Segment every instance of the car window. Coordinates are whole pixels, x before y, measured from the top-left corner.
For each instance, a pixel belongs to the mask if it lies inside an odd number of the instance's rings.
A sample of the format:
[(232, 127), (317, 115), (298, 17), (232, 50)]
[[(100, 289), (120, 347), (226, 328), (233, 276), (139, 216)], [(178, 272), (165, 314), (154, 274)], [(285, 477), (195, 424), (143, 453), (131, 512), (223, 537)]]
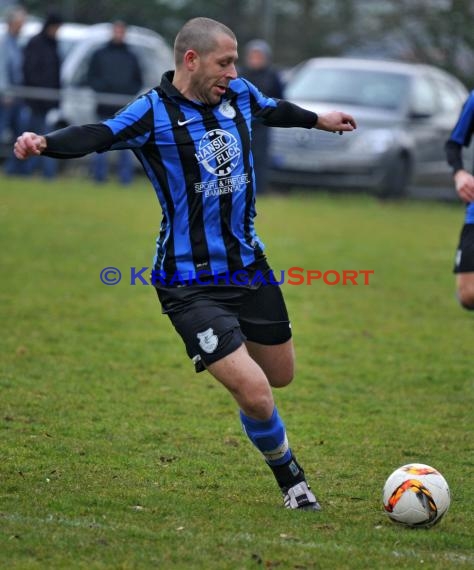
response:
[(436, 86), (439, 102), (442, 110), (451, 113), (455, 113), (459, 112), (460, 107), (464, 101), (465, 97), (461, 90), (457, 89), (455, 84), (449, 83), (442, 78), (434, 77), (433, 80)]
[(379, 108), (389, 110), (396, 110), (402, 106), (406, 98), (409, 82), (409, 77), (400, 73), (391, 73), (379, 71), (346, 68), (326, 68), (306, 67), (297, 72), (288, 85), (286, 91), (286, 97), (292, 99), (301, 99), (312, 101), (348, 104)]
[(169, 69), (169, 63), (168, 59), (162, 57), (158, 51), (150, 46), (142, 45), (132, 45), (131, 48), (133, 52), (137, 55), (143, 75), (145, 86), (150, 88), (159, 85), (163, 73)]
[(434, 84), (425, 77), (419, 76), (415, 78), (413, 86), (413, 94), (410, 109), (412, 114), (424, 116), (430, 116), (436, 113), (438, 105), (437, 101), (437, 97)]
[(61, 61), (64, 61), (70, 52), (77, 44), (79, 40), (75, 38), (59, 37), (58, 40), (58, 45), (59, 53)]
[(88, 72), (91, 58), (93, 53), (105, 43), (100, 44), (96, 44), (98, 43), (89, 45), (87, 50), (84, 54), (74, 71), (70, 79), (70, 86), (84, 86), (88, 84), (87, 79)]

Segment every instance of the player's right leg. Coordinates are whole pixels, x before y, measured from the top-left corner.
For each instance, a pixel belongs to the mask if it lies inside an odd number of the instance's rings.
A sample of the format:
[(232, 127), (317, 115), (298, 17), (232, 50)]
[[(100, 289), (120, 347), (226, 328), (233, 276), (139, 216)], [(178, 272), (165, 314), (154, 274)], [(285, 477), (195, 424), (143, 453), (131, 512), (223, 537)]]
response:
[(272, 414), (274, 407), (273, 395), (268, 381), (262, 369), (250, 356), (244, 344), (241, 344), (239, 348), (225, 357), (207, 366), (208, 371), (229, 391), (237, 402), (240, 408), (247, 416), (259, 420), (267, 420)]

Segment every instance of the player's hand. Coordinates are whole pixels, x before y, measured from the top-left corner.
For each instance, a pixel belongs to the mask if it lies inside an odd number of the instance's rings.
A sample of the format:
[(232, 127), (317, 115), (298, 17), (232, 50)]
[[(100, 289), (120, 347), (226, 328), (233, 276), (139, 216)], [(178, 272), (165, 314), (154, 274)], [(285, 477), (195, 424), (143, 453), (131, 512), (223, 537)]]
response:
[(47, 145), (45, 137), (32, 132), (25, 132), (18, 137), (14, 145), (14, 155), (21, 160), (27, 159), (28, 157), (40, 155), (45, 150)]
[(460, 170), (454, 175), (455, 187), (457, 192), (460, 198), (465, 202), (474, 202), (474, 176), (468, 172), (464, 170)]
[(337, 111), (333, 111), (325, 114), (318, 115), (318, 120), (315, 126), (316, 129), (332, 132), (338, 132), (341, 134), (345, 131), (352, 131), (357, 128), (356, 120), (351, 115)]

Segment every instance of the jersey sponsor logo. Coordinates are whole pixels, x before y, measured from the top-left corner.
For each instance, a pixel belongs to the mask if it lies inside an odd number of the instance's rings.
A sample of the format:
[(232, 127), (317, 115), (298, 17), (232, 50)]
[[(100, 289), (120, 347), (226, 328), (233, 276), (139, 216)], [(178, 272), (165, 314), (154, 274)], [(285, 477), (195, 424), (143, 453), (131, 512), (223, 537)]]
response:
[(195, 155), (198, 162), (205, 170), (216, 177), (214, 180), (208, 180), (194, 184), (195, 193), (203, 193), (205, 197), (218, 196), (236, 191), (240, 191), (245, 190), (250, 181), (247, 173), (231, 175), (240, 162), (242, 152), (237, 139), (233, 134), (221, 129), (214, 129), (205, 133), (199, 142), (198, 151)]
[(178, 126), (183, 126), (193, 121), (198, 117), (194, 116), (188, 119), (183, 121), (179, 120), (177, 122)]
[(219, 176), (227, 176), (234, 170), (240, 161), (241, 151), (239, 144), (235, 136), (227, 131), (220, 129), (214, 129), (205, 133), (199, 143), (199, 147), (198, 151), (195, 155), (199, 163), (210, 173)]
[(212, 181), (196, 183), (194, 186), (196, 193), (203, 193), (205, 197), (213, 196), (217, 196), (234, 192), (244, 190), (249, 182), (248, 174), (242, 174), (234, 176), (221, 178)]
[(225, 117), (231, 119), (235, 118), (236, 114), (236, 112), (234, 108), (233, 108), (228, 100), (223, 100), (221, 104), (218, 109), (219, 112)]
[(197, 337), (199, 340), (199, 345), (203, 351), (209, 354), (214, 352), (218, 345), (218, 337), (214, 333), (213, 328), (209, 328), (202, 332), (197, 332)]

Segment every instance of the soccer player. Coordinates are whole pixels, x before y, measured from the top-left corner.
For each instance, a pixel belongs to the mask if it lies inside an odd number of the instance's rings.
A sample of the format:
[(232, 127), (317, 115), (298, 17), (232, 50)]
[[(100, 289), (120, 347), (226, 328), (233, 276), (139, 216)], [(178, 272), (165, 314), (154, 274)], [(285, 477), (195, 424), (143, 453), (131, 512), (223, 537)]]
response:
[[(251, 119), (256, 117), (269, 126), (315, 128), (336, 133), (356, 129), (356, 123), (352, 116), (338, 111), (317, 115), (285, 101), (266, 97), (252, 84), (236, 75), (237, 41), (233, 32), (223, 24), (208, 18), (194, 18), (184, 25), (175, 38), (175, 70), (164, 74), (160, 85), (139, 97), (113, 117), (98, 124), (68, 127), (48, 134), (24, 133), (18, 138), (14, 148), (15, 155), (21, 159), (40, 154), (61, 158), (71, 158), (95, 151), (129, 148), (135, 152), (151, 182), (161, 204), (163, 215), (154, 261), (153, 280), (162, 308), (180, 335), (197, 372), (207, 369), (234, 397), (240, 410), (240, 418), (246, 435), (261, 453), (272, 471), (282, 492), (285, 508), (319, 510), (320, 505), (312, 492), (288, 442), (285, 426), (274, 402), (272, 388), (287, 386), (293, 378), (294, 354), (290, 323), (280, 288), (272, 279), (252, 279), (256, 275), (270, 276), (271, 271), (264, 254), (264, 246), (254, 228), (255, 206), (254, 166), (251, 151)], [(228, 277), (239, 272), (239, 284)]]
[(462, 307), (469, 310), (474, 310), (474, 176), (464, 168), (462, 153), (462, 147), (469, 147), (474, 127), (474, 91), (472, 91), (465, 102), (457, 122), (445, 146), (447, 160), (453, 171), (455, 187), (460, 198), (466, 205), (464, 224), (461, 233), (455, 261), (454, 272), (456, 274), (457, 296)]

